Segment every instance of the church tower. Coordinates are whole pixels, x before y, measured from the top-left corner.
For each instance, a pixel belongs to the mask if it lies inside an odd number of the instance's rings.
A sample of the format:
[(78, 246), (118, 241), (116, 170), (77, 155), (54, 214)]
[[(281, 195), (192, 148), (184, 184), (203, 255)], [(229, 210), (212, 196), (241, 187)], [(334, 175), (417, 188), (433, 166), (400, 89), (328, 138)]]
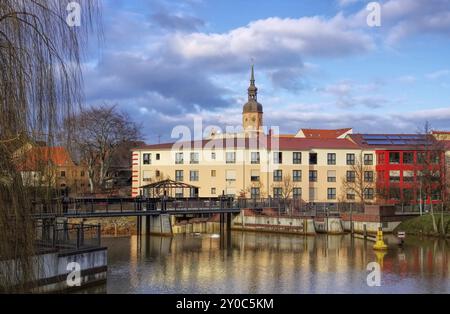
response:
[(248, 89), (248, 102), (244, 105), (243, 110), (243, 127), (246, 132), (250, 131), (260, 131), (262, 127), (263, 123), (263, 108), (261, 104), (257, 100), (257, 94), (258, 90), (255, 84), (254, 67), (252, 64), (251, 73), (250, 85)]

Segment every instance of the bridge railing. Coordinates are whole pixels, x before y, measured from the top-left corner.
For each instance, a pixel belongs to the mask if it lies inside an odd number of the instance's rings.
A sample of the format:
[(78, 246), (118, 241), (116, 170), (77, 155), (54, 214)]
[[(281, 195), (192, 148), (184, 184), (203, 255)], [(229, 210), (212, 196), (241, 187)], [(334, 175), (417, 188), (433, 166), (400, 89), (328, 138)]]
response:
[(36, 227), (36, 244), (40, 250), (55, 249), (59, 251), (74, 250), (92, 248), (101, 246), (101, 229), (100, 225), (84, 224), (56, 223), (47, 223), (39, 222)]
[(225, 209), (238, 208), (239, 203), (228, 197), (220, 197), (216, 198), (184, 198), (180, 199), (172, 198), (96, 198), (70, 199), (59, 199), (44, 203), (34, 202), (34, 214), (38, 216), (41, 215), (51, 215), (62, 216), (66, 214), (75, 215), (104, 213), (105, 214), (112, 214), (129, 213), (145, 211), (185, 210), (206, 210)]

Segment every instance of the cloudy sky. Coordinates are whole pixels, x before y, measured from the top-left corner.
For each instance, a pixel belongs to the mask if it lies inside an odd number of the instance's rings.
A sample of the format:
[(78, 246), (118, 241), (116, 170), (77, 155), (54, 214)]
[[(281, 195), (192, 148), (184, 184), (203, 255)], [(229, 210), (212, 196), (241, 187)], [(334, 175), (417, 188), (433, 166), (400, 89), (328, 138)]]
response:
[(202, 118), (204, 127), (211, 125), (223, 126), (240, 124), (242, 107), (246, 100), (250, 66), (254, 59), (260, 101), (264, 107), (264, 123), (268, 126), (279, 126), (282, 133), (294, 132), (302, 127), (319, 128), (353, 127), (356, 132), (415, 132), (428, 119), (435, 129), (450, 129), (450, 0), (381, 0), (381, 27), (368, 27), (366, 0), (297, 1), (290, 0), (102, 0), (104, 38), (100, 47), (92, 47), (84, 66), (87, 104), (116, 103), (137, 122), (142, 124), (146, 140), (151, 143), (170, 141), (173, 126), (184, 125), (193, 128), (194, 118)]

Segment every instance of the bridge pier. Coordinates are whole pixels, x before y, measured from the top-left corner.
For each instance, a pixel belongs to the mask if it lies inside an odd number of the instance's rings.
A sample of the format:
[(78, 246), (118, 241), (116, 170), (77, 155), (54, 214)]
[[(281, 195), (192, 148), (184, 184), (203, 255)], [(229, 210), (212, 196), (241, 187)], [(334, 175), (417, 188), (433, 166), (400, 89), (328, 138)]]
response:
[(160, 214), (156, 215), (152, 215), (142, 216), (137, 217), (137, 235), (146, 235), (153, 234), (157, 235), (170, 236), (173, 234), (172, 229), (171, 218), (169, 214)]

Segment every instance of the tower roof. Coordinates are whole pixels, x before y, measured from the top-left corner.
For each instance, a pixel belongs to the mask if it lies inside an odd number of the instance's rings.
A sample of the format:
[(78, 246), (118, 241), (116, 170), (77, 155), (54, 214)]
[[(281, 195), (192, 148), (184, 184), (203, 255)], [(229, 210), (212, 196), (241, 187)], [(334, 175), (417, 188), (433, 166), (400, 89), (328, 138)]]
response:
[(261, 104), (257, 102), (257, 92), (258, 90), (255, 84), (254, 65), (252, 65), (251, 70), (250, 87), (249, 85), (248, 92), (248, 102), (244, 105), (243, 109), (243, 113), (250, 113), (254, 112), (257, 113), (261, 113), (263, 112), (263, 108)]

